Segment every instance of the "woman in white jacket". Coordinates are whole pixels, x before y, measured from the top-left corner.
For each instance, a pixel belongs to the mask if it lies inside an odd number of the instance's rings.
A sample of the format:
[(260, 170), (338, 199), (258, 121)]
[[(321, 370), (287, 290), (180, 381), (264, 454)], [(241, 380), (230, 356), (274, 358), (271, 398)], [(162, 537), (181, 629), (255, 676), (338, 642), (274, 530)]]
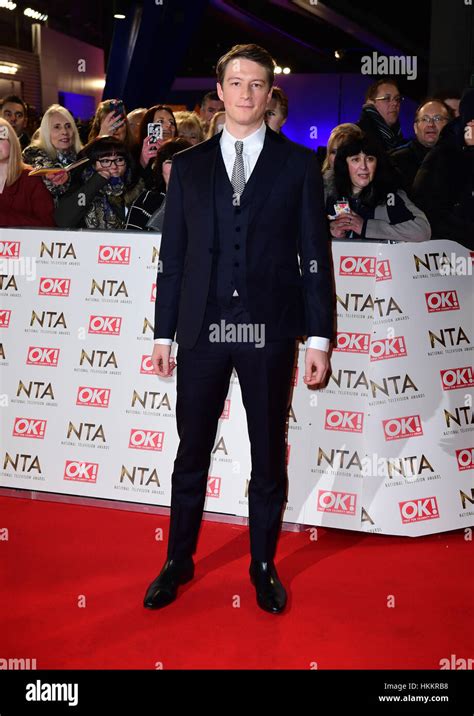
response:
[(426, 241), (431, 238), (431, 227), (425, 215), (408, 197), (398, 184), (385, 154), (378, 144), (366, 135), (359, 139), (351, 140), (338, 147), (333, 172), (326, 174), (326, 207), (330, 220), (330, 230), (333, 238), (342, 239), (374, 239), (384, 241), (404, 241), (417, 242)]

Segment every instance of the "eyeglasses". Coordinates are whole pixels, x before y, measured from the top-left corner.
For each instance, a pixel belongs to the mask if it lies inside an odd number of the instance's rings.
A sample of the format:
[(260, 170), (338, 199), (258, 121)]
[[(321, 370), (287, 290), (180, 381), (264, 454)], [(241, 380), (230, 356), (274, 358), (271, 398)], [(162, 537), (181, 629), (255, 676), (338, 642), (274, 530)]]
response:
[(400, 95), (390, 96), (392, 95), (383, 95), (385, 96), (375, 97), (374, 101), (381, 101), (389, 103), (393, 101), (399, 104), (400, 103), (404, 100), (404, 97)]
[(126, 160), (124, 156), (120, 156), (113, 159), (107, 158), (101, 158), (97, 160), (103, 168), (109, 168), (113, 164), (118, 167), (123, 166), (126, 164)]
[(419, 123), (425, 124), (432, 123), (437, 124), (448, 121), (448, 117), (447, 116), (437, 115), (431, 117), (427, 115), (417, 118), (416, 122)]

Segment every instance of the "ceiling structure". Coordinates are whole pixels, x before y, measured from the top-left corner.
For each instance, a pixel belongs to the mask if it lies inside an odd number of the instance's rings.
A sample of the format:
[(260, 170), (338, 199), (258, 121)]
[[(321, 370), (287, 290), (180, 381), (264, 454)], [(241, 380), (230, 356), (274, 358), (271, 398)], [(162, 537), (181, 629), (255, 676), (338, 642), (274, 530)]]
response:
[[(420, 80), (426, 77), (429, 48), (431, 0), (402, 0), (389, 4), (374, 0), (293, 0), (209, 0), (187, 48), (183, 54), (179, 70), (180, 75), (197, 76), (213, 75), (216, 62), (219, 56), (236, 43), (257, 42), (265, 46), (282, 66), (289, 66), (293, 72), (360, 72), (361, 57), (375, 51), (381, 54), (407, 54), (417, 56)], [(134, 3), (131, 0), (18, 0), (18, 10), (14, 13), (0, 8), (0, 44), (9, 45), (17, 44), (22, 49), (31, 50), (31, 21), (22, 16), (22, 7), (27, 5), (48, 15), (48, 24), (51, 28), (103, 48), (107, 57), (112, 40), (114, 25), (113, 14), (117, 11), (128, 12)], [(182, 21), (183, 8), (173, 9), (173, 0), (163, 0), (164, 11), (172, 15), (176, 11), (176, 22)], [(416, 18), (412, 14), (416, 6)], [(419, 90), (413, 83), (415, 93)]]

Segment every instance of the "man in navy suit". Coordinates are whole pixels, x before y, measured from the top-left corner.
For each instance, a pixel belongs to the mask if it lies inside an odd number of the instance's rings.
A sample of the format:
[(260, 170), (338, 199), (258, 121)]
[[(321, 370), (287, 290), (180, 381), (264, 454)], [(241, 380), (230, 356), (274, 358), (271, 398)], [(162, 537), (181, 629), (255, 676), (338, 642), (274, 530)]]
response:
[[(274, 614), (284, 610), (287, 595), (275, 569), (274, 558), (287, 484), (285, 431), (298, 336), (308, 336), (304, 380), (309, 387), (322, 383), (328, 371), (328, 347), (333, 335), (333, 291), (322, 183), (315, 153), (273, 132), (264, 122), (265, 109), (272, 93), (274, 61), (266, 50), (254, 44), (234, 46), (217, 64), (217, 92), (225, 104), (226, 122), (223, 131), (209, 140), (175, 155), (169, 186), (160, 253), (161, 270), (157, 278), (153, 364), (158, 376), (169, 377), (177, 363), (177, 424), (180, 441), (172, 477), (171, 516), (167, 560), (145, 595), (144, 607), (161, 608), (176, 599), (178, 587), (194, 577), (193, 559), (204, 505), (211, 453), (234, 366), (237, 372), (246, 412), (251, 449), (252, 468), (249, 486), (250, 574), (259, 607)], [(175, 333), (178, 348), (176, 364), (169, 356)]]

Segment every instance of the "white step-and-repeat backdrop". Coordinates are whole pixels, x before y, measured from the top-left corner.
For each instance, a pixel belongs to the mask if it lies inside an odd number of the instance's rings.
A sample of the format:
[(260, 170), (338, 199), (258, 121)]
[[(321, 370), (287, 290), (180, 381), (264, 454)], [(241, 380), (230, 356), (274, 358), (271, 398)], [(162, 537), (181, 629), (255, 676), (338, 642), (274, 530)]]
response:
[[(289, 496), (284, 521), (379, 533), (417, 536), (474, 524), (473, 321), (473, 256), (457, 243), (435, 241), (418, 244), (332, 243), (337, 292), (338, 340), (331, 359), (332, 373), (325, 390), (309, 390), (302, 381), (304, 349), (301, 345), (290, 416), (288, 444)], [(108, 233), (2, 229), (0, 233), (0, 278), (1, 454), (0, 487), (6, 487), (168, 506), (171, 492), (170, 478), (178, 441), (175, 422), (175, 378), (160, 379), (152, 373), (149, 356), (152, 349), (155, 287), (160, 237), (156, 234)], [(218, 513), (247, 516), (250, 452), (238, 381), (234, 372), (212, 455), (205, 510)]]

